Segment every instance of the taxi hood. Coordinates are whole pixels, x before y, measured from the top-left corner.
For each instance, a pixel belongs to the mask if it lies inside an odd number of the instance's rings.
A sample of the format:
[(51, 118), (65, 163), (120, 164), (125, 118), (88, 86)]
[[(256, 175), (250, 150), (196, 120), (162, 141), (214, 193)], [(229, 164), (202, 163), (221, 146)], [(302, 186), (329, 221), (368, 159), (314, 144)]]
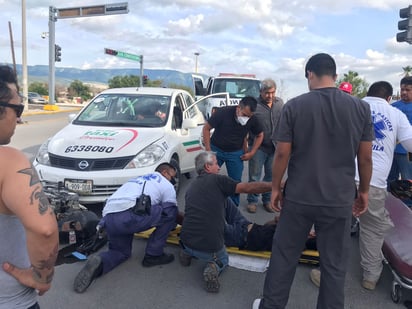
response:
[(114, 127), (82, 126), (70, 124), (53, 136), (48, 145), (48, 152), (64, 157), (79, 158), (94, 158), (121, 157), (135, 155), (145, 148), (163, 137), (164, 133), (164, 128)]

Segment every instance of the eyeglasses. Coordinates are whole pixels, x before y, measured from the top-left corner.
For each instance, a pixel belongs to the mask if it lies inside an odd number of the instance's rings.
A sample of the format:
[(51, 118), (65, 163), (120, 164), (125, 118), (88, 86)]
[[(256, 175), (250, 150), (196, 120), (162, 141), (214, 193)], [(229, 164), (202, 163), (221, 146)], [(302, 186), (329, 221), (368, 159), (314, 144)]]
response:
[(15, 111), (16, 115), (18, 118), (21, 117), (22, 114), (24, 110), (24, 104), (12, 104), (4, 102), (0, 102), (0, 106), (12, 108)]

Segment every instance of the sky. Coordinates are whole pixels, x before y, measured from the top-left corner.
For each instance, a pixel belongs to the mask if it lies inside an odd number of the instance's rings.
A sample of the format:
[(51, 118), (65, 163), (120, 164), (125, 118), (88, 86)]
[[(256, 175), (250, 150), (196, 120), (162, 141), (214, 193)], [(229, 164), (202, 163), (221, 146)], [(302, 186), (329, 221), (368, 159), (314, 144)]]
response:
[[(62, 47), (62, 60), (56, 67), (72, 67), (81, 69), (100, 68), (140, 68), (139, 63), (104, 54), (104, 47), (143, 56), (145, 69), (168, 69), (195, 73), (197, 57), (197, 72), (211, 76), (221, 73), (254, 74), (259, 78), (273, 78), (277, 84), (277, 95), (285, 100), (308, 91), (304, 70), (305, 63), (314, 53), (325, 52), (333, 56), (337, 64), (338, 79), (349, 71), (355, 71), (370, 84), (379, 80), (389, 81), (397, 93), (403, 73), (402, 67), (412, 66), (412, 44), (396, 42), (397, 24), (400, 19), (398, 10), (412, 4), (405, 0), (270, 0), (141, 0), (128, 2), (129, 14), (59, 19), (55, 23), (55, 42)], [(58, 9), (126, 2), (95, 0), (84, 1), (48, 0), (26, 0), (26, 40), (28, 65), (48, 65), (48, 38), (42, 38), (42, 33), (49, 31), (48, 19), (50, 5)], [(9, 28), (10, 23), (14, 46), (16, 62), (22, 64), (22, 0), (0, 0), (0, 63), (12, 63), (11, 42)]]

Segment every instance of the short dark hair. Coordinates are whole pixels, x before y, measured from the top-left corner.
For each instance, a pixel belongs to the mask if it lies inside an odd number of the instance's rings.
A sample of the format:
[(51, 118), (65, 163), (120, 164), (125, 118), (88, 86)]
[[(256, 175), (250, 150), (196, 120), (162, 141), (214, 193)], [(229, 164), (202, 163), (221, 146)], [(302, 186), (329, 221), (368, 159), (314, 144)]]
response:
[(311, 57), (308, 61), (305, 67), (305, 75), (306, 79), (308, 76), (308, 72), (313, 72), (317, 77), (326, 76), (324, 75), (334, 77), (336, 76), (336, 65), (335, 60), (328, 54), (324, 53), (320, 53)]
[(176, 171), (176, 168), (172, 165), (170, 163), (164, 162), (166, 163), (162, 163), (154, 170), (157, 172), (162, 173), (163, 171), (172, 169)]
[(249, 106), (250, 110), (252, 113), (256, 111), (257, 106), (257, 102), (256, 98), (255, 98), (251, 96), (246, 96), (240, 100), (239, 105), (241, 105), (243, 107)]
[[(7, 102), (8, 102), (12, 99), (13, 95), (11, 90), (9, 86), (9, 84), (15, 84), (17, 88), (17, 90), (19, 89), (17, 79), (17, 77), (13, 69), (7, 65), (0, 65), (0, 101)], [(0, 116), (1, 114), (2, 116), (5, 111), (5, 107), (0, 107)]]
[(369, 88), (367, 94), (367, 96), (376, 97), (381, 98), (386, 100), (388, 97), (393, 95), (393, 89), (392, 85), (388, 82), (384, 81), (380, 81), (373, 83)]
[(400, 85), (412, 85), (412, 76), (406, 76), (402, 78), (400, 82)]
[(18, 84), (16, 75), (13, 69), (10, 67), (6, 65), (0, 65), (0, 100), (8, 102), (12, 99), (12, 95), (11, 90), (8, 84), (15, 84), (18, 90)]

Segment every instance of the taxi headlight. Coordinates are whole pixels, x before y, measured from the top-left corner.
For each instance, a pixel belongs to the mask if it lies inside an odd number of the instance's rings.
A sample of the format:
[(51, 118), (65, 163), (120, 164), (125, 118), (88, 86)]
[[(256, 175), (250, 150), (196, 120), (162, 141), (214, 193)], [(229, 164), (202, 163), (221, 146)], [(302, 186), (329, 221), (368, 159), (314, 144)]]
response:
[(164, 149), (161, 147), (157, 145), (150, 145), (144, 149), (133, 158), (128, 164), (125, 168), (127, 169), (136, 168), (140, 168), (149, 166), (153, 165), (162, 159), (165, 153)]
[(48, 151), (48, 146), (50, 139), (41, 145), (36, 156), (36, 159), (39, 163), (40, 164), (48, 166), (50, 166), (50, 163)]

